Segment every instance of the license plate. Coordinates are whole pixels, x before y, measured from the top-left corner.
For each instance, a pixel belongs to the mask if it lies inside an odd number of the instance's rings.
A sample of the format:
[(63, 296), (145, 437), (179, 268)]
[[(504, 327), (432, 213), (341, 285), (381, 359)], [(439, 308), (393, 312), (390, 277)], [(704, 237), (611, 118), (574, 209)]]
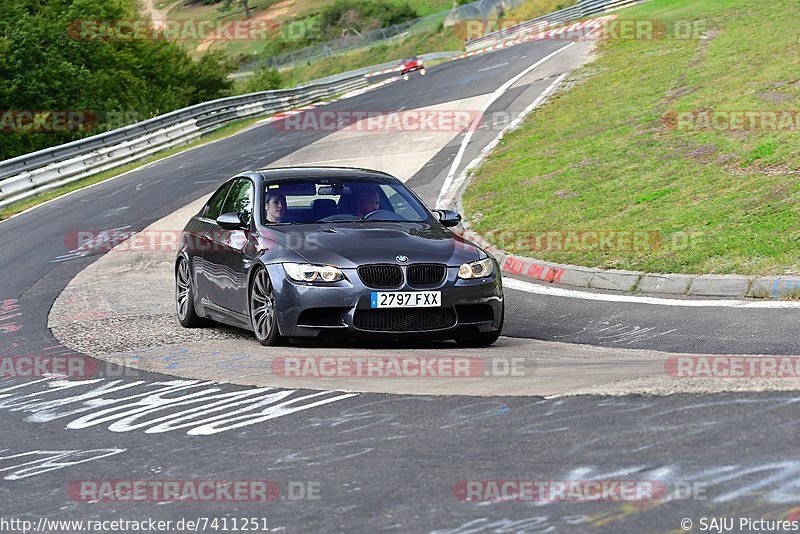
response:
[(409, 308), (432, 307), (441, 307), (441, 291), (433, 292), (371, 292), (371, 308)]

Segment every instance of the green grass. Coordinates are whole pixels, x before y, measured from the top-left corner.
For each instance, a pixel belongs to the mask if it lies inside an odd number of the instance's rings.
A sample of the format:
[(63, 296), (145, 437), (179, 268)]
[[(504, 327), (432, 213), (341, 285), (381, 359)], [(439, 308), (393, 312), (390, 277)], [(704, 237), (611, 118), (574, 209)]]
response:
[(505, 19), (511, 19), (523, 21), (532, 19), (544, 14), (549, 13), (575, 5), (578, 0), (530, 0), (511, 10), (505, 15)]
[[(464, 197), (466, 216), (476, 231), (517, 238), (503, 240), (508, 250), (556, 262), (660, 272), (771, 274), (800, 272), (800, 132), (754, 131), (705, 131), (671, 128), (661, 119), (677, 112), (704, 110), (731, 111), (796, 110), (800, 104), (800, 41), (795, 21), (797, 3), (793, 0), (654, 0), (617, 13), (621, 19), (656, 19), (664, 22), (668, 36), (653, 40), (607, 40), (599, 48), (600, 58), (572, 75), (580, 82), (533, 113), (519, 130), (508, 135), (476, 174)], [(553, 230), (633, 230), (655, 232), (659, 244), (647, 250), (627, 250), (623, 247), (589, 250), (543, 250), (518, 237)], [(701, 21), (711, 39), (673, 39), (672, 30), (680, 21)]]
[(394, 0), (394, 2), (400, 4), (406, 2), (422, 17), (443, 11), (448, 10), (452, 7), (452, 0)]

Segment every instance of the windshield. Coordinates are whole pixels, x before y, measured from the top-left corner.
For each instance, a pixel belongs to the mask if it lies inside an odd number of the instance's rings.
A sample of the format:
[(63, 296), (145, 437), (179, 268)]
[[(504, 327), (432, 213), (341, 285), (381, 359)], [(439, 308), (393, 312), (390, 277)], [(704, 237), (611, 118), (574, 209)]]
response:
[(406, 187), (398, 183), (381, 183), (376, 181), (355, 179), (349, 180), (310, 179), (306, 180), (271, 180), (265, 184), (264, 205), (262, 220), (264, 224), (343, 222), (421, 222), (429, 220), (430, 214)]

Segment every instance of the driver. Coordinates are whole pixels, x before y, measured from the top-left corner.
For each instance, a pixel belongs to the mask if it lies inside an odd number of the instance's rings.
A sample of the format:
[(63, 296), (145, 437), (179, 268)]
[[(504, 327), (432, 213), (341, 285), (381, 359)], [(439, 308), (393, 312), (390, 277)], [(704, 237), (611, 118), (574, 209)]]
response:
[(266, 213), (266, 218), (268, 222), (284, 222), (286, 215), (286, 199), (285, 195), (275, 194), (270, 194), (268, 193), (265, 201)]
[(380, 207), (380, 198), (376, 189), (368, 188), (358, 192), (356, 203), (356, 211), (355, 215), (360, 218), (362, 218), (368, 214), (379, 209)]

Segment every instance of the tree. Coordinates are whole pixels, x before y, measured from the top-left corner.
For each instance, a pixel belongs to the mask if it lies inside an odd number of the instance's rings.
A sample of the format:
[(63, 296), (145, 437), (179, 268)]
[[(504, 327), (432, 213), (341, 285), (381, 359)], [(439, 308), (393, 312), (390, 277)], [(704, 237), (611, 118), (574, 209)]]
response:
[(232, 84), (226, 76), (233, 67), (218, 54), (209, 54), (194, 62), (177, 44), (155, 36), (136, 38), (130, 33), (100, 34), (97, 20), (108, 21), (131, 19), (136, 8), (131, 0), (0, 0), (0, 110), (35, 111), (42, 114), (62, 112), (81, 112), (97, 119), (84, 122), (79, 128), (50, 131), (24, 130), (7, 126), (0, 134), (0, 160), (94, 134), (113, 126), (144, 120), (156, 115), (229, 94)]

